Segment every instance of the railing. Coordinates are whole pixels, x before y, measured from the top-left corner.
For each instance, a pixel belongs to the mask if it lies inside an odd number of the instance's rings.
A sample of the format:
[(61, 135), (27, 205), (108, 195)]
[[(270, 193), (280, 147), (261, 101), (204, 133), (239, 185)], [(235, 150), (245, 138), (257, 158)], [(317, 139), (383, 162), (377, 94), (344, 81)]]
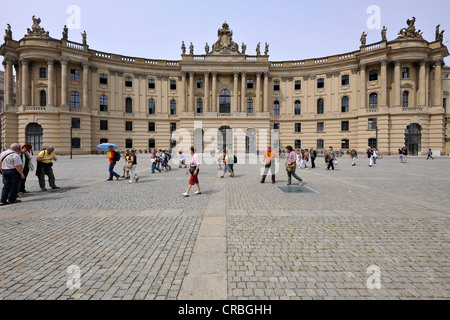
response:
[(46, 109), (46, 107), (36, 106), (24, 106), (23, 109), (25, 111), (45, 111)]
[(126, 57), (122, 57), (121, 60), (122, 62), (129, 63), (135, 63), (135, 59), (133, 58)]
[(230, 113), (220, 113), (219, 112), (218, 117), (230, 117), (233, 115)]
[(258, 58), (256, 57), (246, 57), (246, 61), (249, 62), (257, 62), (258, 60)]
[(319, 64), (328, 62), (328, 58), (321, 58), (319, 59), (315, 59), (314, 62), (315, 64)]
[(145, 60), (145, 62), (143, 63), (150, 65), (158, 65), (158, 61), (154, 60)]
[(382, 48), (386, 47), (386, 43), (384, 42), (381, 42), (377, 43), (367, 46), (364, 47), (364, 51), (371, 51)]
[(95, 57), (103, 59), (111, 59), (111, 55), (109, 54), (98, 52), (96, 52), (95, 55)]
[(293, 63), (292, 61), (292, 66), (300, 66), (305, 64), (305, 61), (294, 61)]
[(194, 56), (193, 59), (195, 61), (205, 61), (205, 57), (203, 56)]
[(73, 42), (67, 41), (66, 43), (66, 47), (77, 50), (84, 51), (84, 45)]
[(339, 56), (339, 58), (337, 59), (341, 60), (345, 60), (349, 59), (354, 58), (354, 54), (347, 54), (343, 55)]

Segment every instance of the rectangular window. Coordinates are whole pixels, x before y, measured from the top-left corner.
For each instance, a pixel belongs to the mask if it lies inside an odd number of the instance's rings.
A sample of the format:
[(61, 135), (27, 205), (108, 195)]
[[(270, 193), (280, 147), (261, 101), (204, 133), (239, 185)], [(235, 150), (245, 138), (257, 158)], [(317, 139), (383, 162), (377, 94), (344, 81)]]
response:
[(151, 89), (155, 89), (156, 87), (156, 83), (154, 79), (149, 79), (148, 82), (148, 88)]
[(295, 149), (297, 149), (297, 150), (301, 149), (301, 143), (302, 145), (301, 140), (295, 140)]
[(443, 98), (443, 107), (445, 112), (447, 113), (447, 98)]
[(170, 80), (170, 90), (176, 90), (177, 88), (177, 81), (175, 80)]
[(322, 139), (318, 139), (317, 142), (317, 149), (324, 149), (324, 140)]
[(47, 77), (47, 69), (45, 67), (41, 67), (40, 69), (39, 67), (39, 78), (42, 79), (46, 79)]
[(125, 87), (132, 87), (133, 85), (133, 78), (131, 77), (125, 77)]
[(125, 144), (125, 148), (130, 149), (134, 148), (133, 147), (133, 140), (131, 139), (126, 139)]
[(253, 89), (254, 87), (254, 81), (252, 80), (247, 80), (247, 89)]
[(368, 130), (376, 130), (377, 126), (377, 118), (369, 118), (368, 121)]
[(126, 121), (125, 126), (125, 130), (128, 131), (132, 131), (133, 129), (133, 123), (130, 121)]
[(324, 78), (321, 78), (317, 79), (317, 88), (319, 89), (324, 88)]
[(372, 70), (370, 70), (369, 73), (369, 81), (374, 81), (378, 80), (378, 70), (376, 69)]
[(280, 89), (280, 82), (278, 81), (274, 81), (273, 87), (275, 88), (272, 90), (276, 91), (279, 91)]
[(156, 126), (155, 122), (149, 122), (149, 132), (155, 132), (156, 130)]
[(107, 74), (100, 74), (99, 76), (99, 80), (100, 84), (102, 84), (107, 85), (108, 83), (108, 78)]
[(342, 140), (341, 143), (341, 149), (349, 149), (349, 140)]
[(155, 139), (149, 139), (149, 149), (155, 149), (156, 147), (156, 143)]
[(408, 79), (410, 76), (410, 71), (408, 67), (404, 67), (403, 69), (402, 67), (402, 78), (404, 79)]
[(81, 139), (79, 138), (72, 138), (72, 148), (75, 149), (80, 149), (81, 147)]
[(349, 85), (349, 75), (342, 75), (341, 80), (341, 85), (344, 86)]
[(82, 119), (78, 118), (73, 117), (71, 120), (71, 127), (74, 129), (80, 129), (81, 127), (81, 120)]
[(170, 131), (172, 134), (175, 130), (176, 132), (177, 127), (176, 123), (170, 123)]
[(324, 132), (324, 122), (318, 122), (317, 125), (317, 132)]
[(276, 131), (279, 131), (280, 129), (280, 124), (278, 123), (274, 123), (273, 129)]
[(197, 89), (202, 89), (203, 87), (203, 80), (201, 79), (197, 79)]
[(349, 131), (349, 121), (342, 121), (341, 124), (341, 131)]
[(295, 123), (295, 133), (301, 133), (301, 123)]
[(100, 130), (108, 130), (108, 120), (100, 120)]
[(296, 80), (294, 86), (295, 90), (301, 90), (301, 80)]
[(76, 81), (80, 81), (80, 71), (76, 69), (71, 69), (70, 72), (70, 80)]

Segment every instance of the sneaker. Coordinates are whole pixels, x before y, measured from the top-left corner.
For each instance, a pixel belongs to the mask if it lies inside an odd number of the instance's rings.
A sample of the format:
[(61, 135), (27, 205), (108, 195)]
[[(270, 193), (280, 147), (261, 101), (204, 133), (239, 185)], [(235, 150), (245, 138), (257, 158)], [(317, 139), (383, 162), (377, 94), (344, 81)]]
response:
[(203, 194), (199, 191), (196, 191), (195, 194), (196, 195), (198, 195)]
[(41, 191), (47, 191), (47, 189), (45, 188), (41, 188)]
[(302, 180), (299, 182), (299, 186), (302, 186), (303, 185), (303, 181)]
[(120, 176), (116, 176), (116, 177), (117, 182), (120, 178)]
[(22, 200), (17, 200), (16, 198), (16, 200), (12, 202), (7, 202), (10, 204), (20, 203), (21, 201)]
[(221, 178), (224, 178), (224, 175), (222, 175)]
[(61, 188), (56, 186), (51, 188), (55, 190), (59, 189)]
[(187, 193), (183, 193), (184, 198), (185, 197), (189, 197), (189, 194)]
[(6, 202), (4, 203), (5, 202), (0, 202), (0, 206), (4, 206), (10, 204)]
[(138, 176), (135, 181), (137, 183), (139, 180)]
[(108, 179), (105, 181), (114, 181), (112, 179)]

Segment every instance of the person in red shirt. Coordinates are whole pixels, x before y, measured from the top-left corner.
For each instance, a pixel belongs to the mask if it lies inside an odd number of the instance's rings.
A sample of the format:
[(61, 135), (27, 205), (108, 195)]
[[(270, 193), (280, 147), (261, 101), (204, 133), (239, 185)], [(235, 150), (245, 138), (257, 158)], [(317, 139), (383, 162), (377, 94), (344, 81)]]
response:
[(109, 153), (108, 151), (107, 156), (108, 158), (110, 163), (109, 167), (109, 171), (110, 175), (108, 180), (106, 181), (113, 181), (113, 175), (118, 181), (120, 177), (120, 175), (113, 171), (116, 164), (116, 161), (114, 155), (116, 152), (115, 150), (114, 152), (114, 147), (112, 146), (109, 147)]

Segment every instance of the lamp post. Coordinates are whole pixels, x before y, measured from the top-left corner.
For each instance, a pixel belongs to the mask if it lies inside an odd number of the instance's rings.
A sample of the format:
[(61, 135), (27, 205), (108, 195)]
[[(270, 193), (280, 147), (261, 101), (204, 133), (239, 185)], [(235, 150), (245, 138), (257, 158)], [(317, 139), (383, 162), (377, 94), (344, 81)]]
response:
[(72, 150), (73, 146), (72, 139), (72, 131), (73, 127), (71, 125), (70, 130), (70, 158), (72, 161)]
[(378, 125), (376, 125), (376, 148), (378, 151)]

